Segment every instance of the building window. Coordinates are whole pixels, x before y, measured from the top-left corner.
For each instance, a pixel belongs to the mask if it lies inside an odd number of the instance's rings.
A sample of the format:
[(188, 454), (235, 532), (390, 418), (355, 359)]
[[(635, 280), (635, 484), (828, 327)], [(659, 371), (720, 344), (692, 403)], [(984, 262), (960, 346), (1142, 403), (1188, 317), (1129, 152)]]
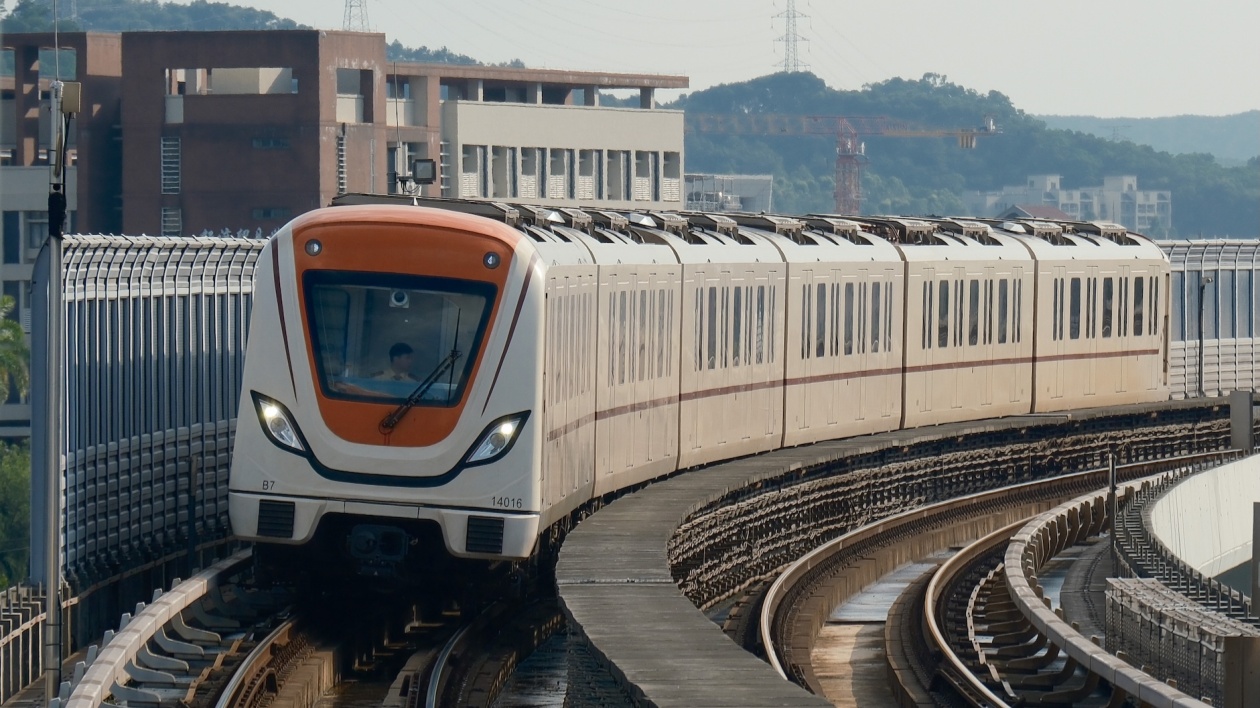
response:
[(24, 218), (26, 239), (28, 248), (33, 249), (41, 249), (49, 234), (49, 224), (48, 211), (28, 211), (23, 214)]
[(162, 236), (178, 236), (182, 235), (182, 210), (178, 207), (161, 207), (161, 232)]
[(252, 147), (256, 149), (273, 150), (283, 150), (290, 149), (291, 145), (289, 138), (277, 137), (256, 137), (252, 139)]
[(252, 211), (252, 217), (256, 220), (279, 220), (288, 219), (291, 214), (291, 210), (287, 208), (275, 207), (264, 207), (262, 208), (254, 208)]
[(161, 141), (161, 185), (163, 194), (179, 194), (181, 187), (181, 151), (180, 138), (176, 136), (162, 136)]

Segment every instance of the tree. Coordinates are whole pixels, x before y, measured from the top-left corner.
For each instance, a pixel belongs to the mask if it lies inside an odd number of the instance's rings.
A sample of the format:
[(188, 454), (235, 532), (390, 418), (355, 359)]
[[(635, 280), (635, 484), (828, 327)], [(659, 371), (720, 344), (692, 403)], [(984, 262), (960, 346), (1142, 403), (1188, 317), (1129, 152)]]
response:
[(8, 400), (10, 393), (14, 388), (23, 395), (27, 394), (29, 382), (29, 349), (25, 340), (25, 334), (19, 322), (10, 317), (16, 305), (13, 296), (6, 295), (0, 298), (0, 401)]
[(30, 452), (28, 443), (12, 444), (0, 443), (0, 588), (6, 588), (23, 580), (28, 574), (30, 535)]

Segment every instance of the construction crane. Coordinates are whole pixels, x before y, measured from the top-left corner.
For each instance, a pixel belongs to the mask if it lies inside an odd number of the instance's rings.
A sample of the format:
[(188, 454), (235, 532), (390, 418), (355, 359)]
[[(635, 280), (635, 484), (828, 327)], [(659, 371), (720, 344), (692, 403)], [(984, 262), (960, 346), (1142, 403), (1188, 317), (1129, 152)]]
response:
[(967, 129), (924, 129), (886, 117), (789, 115), (757, 113), (726, 114), (687, 113), (685, 125), (685, 132), (755, 135), (785, 135), (794, 136), (827, 135), (836, 138), (835, 211), (841, 214), (860, 214), (862, 172), (867, 161), (862, 136), (916, 138), (955, 137), (961, 149), (974, 149), (979, 135), (992, 135), (1000, 132), (991, 116), (987, 116), (980, 127)]

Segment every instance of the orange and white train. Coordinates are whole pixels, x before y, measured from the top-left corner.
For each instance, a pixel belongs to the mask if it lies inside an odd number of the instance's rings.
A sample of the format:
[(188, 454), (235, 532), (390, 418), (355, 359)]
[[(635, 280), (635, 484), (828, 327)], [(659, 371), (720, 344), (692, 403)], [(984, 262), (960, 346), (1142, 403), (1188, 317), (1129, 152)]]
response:
[(956, 421), (1167, 399), (1168, 259), (1154, 243), (1119, 226), (1101, 223), (720, 214), (610, 213), (462, 201), (355, 196), (295, 219), (272, 238), (259, 259), (228, 498), (233, 531), (277, 556), (381, 575), (409, 572), (443, 558), (524, 559), (591, 500), (680, 469), (821, 440)]

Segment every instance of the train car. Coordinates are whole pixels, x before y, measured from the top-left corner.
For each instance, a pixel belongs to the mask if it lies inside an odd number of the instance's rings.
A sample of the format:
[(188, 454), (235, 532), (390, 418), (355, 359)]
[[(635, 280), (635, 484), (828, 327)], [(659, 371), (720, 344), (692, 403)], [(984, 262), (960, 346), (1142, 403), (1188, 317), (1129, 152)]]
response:
[(270, 559), (335, 573), (413, 576), (470, 561), (523, 561), (558, 539), (589, 502), (679, 470), (782, 447), (903, 427), (1166, 397), (1164, 327), (1168, 263), (1148, 240), (1110, 225), (864, 217), (613, 213), (452, 200), (348, 196), (337, 206), (300, 216), (273, 237), (260, 257), (229, 490), (232, 529)]
[(1114, 224), (1028, 222), (1001, 224), (998, 230), (1019, 237), (1037, 260), (1036, 283), (1037, 290), (1036, 319), (1039, 325), (1034, 335), (1034, 412), (1044, 412), (1163, 400), (1168, 398), (1166, 358), (1168, 353), (1160, 312), (1166, 312), (1170, 264), (1161, 249), (1151, 241)]

